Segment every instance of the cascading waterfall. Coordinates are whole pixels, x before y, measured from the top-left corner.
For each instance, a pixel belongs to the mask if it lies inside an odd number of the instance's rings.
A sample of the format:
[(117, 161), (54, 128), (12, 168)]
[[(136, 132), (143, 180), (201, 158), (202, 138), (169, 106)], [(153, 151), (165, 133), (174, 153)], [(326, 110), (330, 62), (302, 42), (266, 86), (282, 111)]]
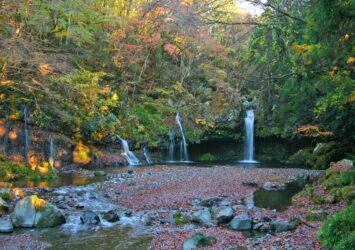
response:
[(166, 160), (170, 161), (174, 161), (175, 144), (175, 132), (173, 128), (170, 128), (169, 130), (169, 134), (168, 151), (168, 159)]
[(145, 145), (143, 148), (143, 152), (145, 159), (148, 164), (153, 164), (154, 162), (152, 159), (150, 154), (149, 151)]
[(246, 114), (246, 116), (244, 120), (245, 122), (245, 129), (246, 133), (245, 144), (245, 158), (243, 161), (243, 162), (248, 163), (254, 163), (258, 162), (253, 159), (254, 149), (254, 110), (252, 109), (247, 109)]
[(55, 148), (54, 139), (52, 138), (50, 138), (49, 143), (49, 156), (48, 161), (50, 166), (53, 167), (54, 167), (54, 164), (56, 155)]
[(140, 165), (140, 163), (139, 159), (135, 156), (133, 152), (129, 150), (129, 146), (127, 141), (118, 136), (118, 137), (121, 141), (122, 147), (124, 151), (122, 154), (129, 164), (129, 165), (133, 166), (136, 165)]
[(24, 106), (23, 116), (24, 122), (24, 126), (25, 142), (25, 148), (24, 152), (25, 160), (26, 164), (28, 161), (28, 157), (30, 141), (30, 137), (28, 128), (27, 124), (28, 118), (28, 113), (27, 106)]
[(182, 126), (181, 122), (182, 120), (178, 112), (177, 111), (176, 117), (176, 121), (179, 128), (181, 139), (181, 144), (180, 160), (183, 161), (188, 161), (188, 156), (187, 145), (185, 137)]

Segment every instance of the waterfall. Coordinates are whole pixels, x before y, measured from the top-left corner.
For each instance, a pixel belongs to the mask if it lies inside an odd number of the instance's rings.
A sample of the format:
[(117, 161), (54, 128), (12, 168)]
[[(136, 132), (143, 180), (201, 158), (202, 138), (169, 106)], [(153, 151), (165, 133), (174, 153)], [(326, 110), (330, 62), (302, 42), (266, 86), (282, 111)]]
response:
[(49, 143), (49, 156), (48, 161), (50, 166), (53, 167), (54, 167), (55, 155), (56, 157), (55, 148), (54, 139), (52, 138), (50, 138)]
[(133, 152), (129, 150), (129, 146), (127, 141), (118, 136), (118, 137), (121, 141), (122, 147), (124, 152), (122, 154), (129, 164), (129, 165), (133, 166), (134, 165), (139, 165), (140, 163), (139, 159), (135, 156)]
[(27, 123), (28, 119), (28, 113), (27, 106), (24, 106), (23, 116), (24, 122), (25, 138), (25, 148), (24, 152), (25, 158), (25, 162), (28, 163), (28, 157), (30, 141), (30, 137)]
[(183, 161), (188, 161), (188, 156), (187, 145), (185, 137), (182, 126), (181, 122), (182, 120), (178, 112), (177, 111), (176, 117), (176, 121), (179, 128), (181, 139), (181, 147), (180, 160)]
[(169, 130), (169, 134), (168, 151), (168, 159), (166, 160), (170, 161), (174, 161), (175, 142), (175, 132), (173, 128), (170, 128)]
[(248, 109), (246, 112), (246, 116), (244, 120), (245, 122), (245, 132), (246, 130), (245, 139), (245, 154), (244, 158), (245, 158), (243, 162), (249, 163), (257, 162), (253, 159), (254, 149), (254, 113), (253, 109)]
[(143, 149), (143, 153), (147, 163), (149, 164), (153, 164), (154, 163), (146, 146), (144, 146)]

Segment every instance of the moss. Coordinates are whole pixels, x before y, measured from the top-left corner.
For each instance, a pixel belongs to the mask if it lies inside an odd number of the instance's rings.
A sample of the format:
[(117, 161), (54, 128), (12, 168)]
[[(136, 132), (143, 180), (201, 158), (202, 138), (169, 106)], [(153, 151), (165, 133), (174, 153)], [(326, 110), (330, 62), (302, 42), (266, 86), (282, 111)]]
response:
[(323, 225), (317, 233), (317, 236), (323, 246), (328, 248), (335, 249), (355, 249), (354, 233), (355, 229), (355, 204), (353, 204), (341, 212), (335, 214), (325, 221)]
[(351, 185), (353, 186), (347, 186), (343, 188), (340, 190), (341, 196), (346, 202), (347, 204), (351, 204), (355, 199), (355, 185)]
[(310, 211), (312, 212), (307, 212), (305, 215), (306, 219), (309, 221), (322, 221), (326, 219), (327, 217), (327, 215), (325, 211), (322, 211), (318, 213), (319, 212)]
[(180, 225), (189, 223), (189, 219), (187, 215), (184, 214), (179, 212), (180, 213), (177, 213), (173, 214), (174, 223), (177, 225)]
[(210, 153), (205, 153), (207, 154), (204, 154), (199, 157), (199, 161), (212, 161), (216, 160), (216, 157)]

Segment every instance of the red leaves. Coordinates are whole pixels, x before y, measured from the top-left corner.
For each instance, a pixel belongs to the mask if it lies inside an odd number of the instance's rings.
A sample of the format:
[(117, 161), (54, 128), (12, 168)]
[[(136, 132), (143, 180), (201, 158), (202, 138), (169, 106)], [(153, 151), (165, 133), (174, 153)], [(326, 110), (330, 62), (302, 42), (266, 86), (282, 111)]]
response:
[(181, 53), (180, 49), (178, 48), (174, 45), (169, 43), (170, 44), (165, 44), (164, 47), (164, 51), (170, 55), (174, 57), (176, 57), (180, 55)]

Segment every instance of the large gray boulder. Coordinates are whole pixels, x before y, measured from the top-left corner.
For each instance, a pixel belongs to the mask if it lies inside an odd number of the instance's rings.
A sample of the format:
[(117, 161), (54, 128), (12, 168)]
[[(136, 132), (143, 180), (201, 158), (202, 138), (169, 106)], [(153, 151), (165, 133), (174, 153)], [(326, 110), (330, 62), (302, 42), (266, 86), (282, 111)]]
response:
[(229, 206), (227, 207), (218, 207), (215, 209), (214, 210), (213, 216), (216, 221), (217, 219), (217, 224), (222, 224), (229, 223), (233, 218), (233, 209)]
[(205, 226), (213, 225), (211, 213), (206, 209), (202, 210), (200, 210), (193, 213), (192, 216), (192, 221), (194, 222), (202, 225)]
[(12, 214), (11, 217), (12, 222), (15, 227), (53, 227), (65, 223), (65, 219), (63, 215), (59, 209), (52, 204), (44, 200), (39, 198), (35, 195), (34, 195), (23, 198), (22, 200), (18, 201)]
[(13, 232), (13, 227), (12, 223), (6, 220), (0, 220), (0, 233), (9, 233)]
[(277, 232), (283, 232), (293, 230), (297, 227), (296, 226), (286, 221), (274, 221), (270, 223), (270, 227), (271, 229), (276, 231)]
[(240, 215), (236, 216), (235, 216), (231, 222), (230, 223), (231, 228), (234, 230), (238, 231), (251, 230), (252, 228), (252, 218), (249, 216), (245, 214)]

